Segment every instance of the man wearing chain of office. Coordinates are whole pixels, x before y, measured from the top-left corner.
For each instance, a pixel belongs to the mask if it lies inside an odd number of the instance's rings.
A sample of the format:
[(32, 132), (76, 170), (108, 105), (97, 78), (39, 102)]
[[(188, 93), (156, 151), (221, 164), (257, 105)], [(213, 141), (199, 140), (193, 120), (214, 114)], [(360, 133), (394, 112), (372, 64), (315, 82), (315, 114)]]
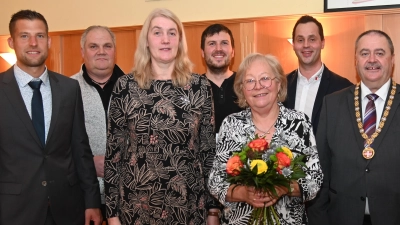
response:
[(309, 210), (309, 224), (354, 225), (365, 225), (400, 224), (400, 179), (400, 116), (400, 87), (392, 78), (394, 63), (394, 49), (392, 41), (388, 34), (379, 30), (370, 30), (360, 34), (355, 43), (355, 64), (361, 82), (356, 85), (335, 93), (326, 97), (323, 104), (317, 135), (317, 145), (324, 176), (324, 181), (320, 195), (315, 203)]

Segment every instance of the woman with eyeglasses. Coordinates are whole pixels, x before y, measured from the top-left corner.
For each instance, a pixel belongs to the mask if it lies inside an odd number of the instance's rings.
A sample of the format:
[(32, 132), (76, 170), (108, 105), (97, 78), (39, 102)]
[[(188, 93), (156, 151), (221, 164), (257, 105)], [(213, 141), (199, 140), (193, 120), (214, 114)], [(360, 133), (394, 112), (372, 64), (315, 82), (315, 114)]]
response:
[[(304, 113), (285, 108), (281, 102), (285, 100), (287, 91), (287, 81), (282, 68), (277, 59), (270, 55), (256, 54), (249, 54), (240, 65), (234, 83), (234, 90), (238, 97), (238, 105), (246, 109), (238, 113), (232, 114), (225, 118), (220, 128), (215, 157), (209, 180), (209, 190), (225, 207), (224, 212), (226, 220), (223, 224), (247, 224), (253, 208), (273, 206), (278, 215), (280, 223), (293, 225), (300, 224), (307, 224), (307, 217), (305, 211), (305, 202), (313, 199), (319, 191), (323, 178), (316, 147), (315, 139), (310, 121)], [(242, 146), (248, 142), (250, 138), (254, 138), (256, 134), (262, 137), (278, 146), (286, 146), (290, 148), (294, 156), (305, 153), (307, 166), (306, 177), (290, 183), (291, 191), (281, 186), (275, 186), (279, 198), (271, 196), (267, 193), (256, 193), (252, 187), (233, 185), (226, 181), (226, 163), (233, 153), (241, 150)]]

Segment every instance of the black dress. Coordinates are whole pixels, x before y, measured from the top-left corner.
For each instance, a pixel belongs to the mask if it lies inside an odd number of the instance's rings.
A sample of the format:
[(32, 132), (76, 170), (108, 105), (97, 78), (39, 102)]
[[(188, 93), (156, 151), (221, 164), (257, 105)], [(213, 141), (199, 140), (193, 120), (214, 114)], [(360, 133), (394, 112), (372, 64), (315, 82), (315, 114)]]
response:
[(214, 124), (211, 89), (206, 77), (194, 74), (189, 84), (184, 87), (174, 87), (171, 80), (154, 80), (149, 89), (141, 89), (131, 74), (120, 78), (115, 87), (112, 95), (109, 112), (108, 136), (107, 149), (105, 159), (105, 188), (107, 211), (107, 217), (113, 217), (118, 216), (122, 224), (205, 224), (206, 218), (206, 204), (211, 198), (206, 188), (207, 180), (215, 152)]

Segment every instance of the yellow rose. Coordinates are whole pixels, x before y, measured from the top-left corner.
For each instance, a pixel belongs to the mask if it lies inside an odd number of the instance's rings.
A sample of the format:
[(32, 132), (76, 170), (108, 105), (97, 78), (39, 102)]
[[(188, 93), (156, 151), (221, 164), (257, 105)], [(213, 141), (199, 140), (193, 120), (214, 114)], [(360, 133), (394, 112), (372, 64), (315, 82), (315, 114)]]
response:
[(293, 155), (289, 148), (285, 146), (281, 147), (282, 151), (283, 149), (283, 153), (284, 153), (292, 160), (293, 159)]
[(257, 164), (257, 174), (259, 174), (267, 172), (268, 167), (266, 163), (262, 160), (252, 160), (250, 167), (251, 167), (251, 171)]

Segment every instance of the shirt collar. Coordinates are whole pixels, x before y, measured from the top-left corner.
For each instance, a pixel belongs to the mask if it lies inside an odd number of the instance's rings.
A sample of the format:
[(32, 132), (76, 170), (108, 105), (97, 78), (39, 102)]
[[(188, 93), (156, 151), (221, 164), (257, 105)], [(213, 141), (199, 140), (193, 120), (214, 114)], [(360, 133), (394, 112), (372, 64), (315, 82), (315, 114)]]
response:
[(49, 80), (47, 67), (45, 67), (45, 69), (41, 76), (39, 78), (35, 78), (29, 74), (24, 71), (15, 64), (14, 67), (14, 72), (17, 82), (20, 87), (25, 87), (30, 82), (33, 80), (41, 80), (42, 82), (45, 86), (49, 85)]
[[(103, 88), (108, 85), (109, 85), (109, 83), (113, 85), (117, 81), (120, 76), (124, 75), (124, 73), (115, 63), (114, 66), (112, 74), (107, 83)], [(82, 64), (81, 69), (81, 71), (80, 71), (83, 77), (87, 83), (93, 86), (99, 86), (99, 85), (94, 83), (93, 81), (89, 76), (87, 72), (87, 68), (86, 68), (85, 64)]]
[[(313, 76), (312, 75), (308, 81), (310, 82), (318, 80), (321, 78), (324, 68), (324, 63), (322, 63), (321, 67)], [(307, 78), (302, 75), (299, 68), (298, 69), (298, 74), (299, 78), (303, 80), (307, 80)]]
[[(379, 96), (382, 100), (386, 100), (387, 95), (389, 91), (389, 88), (391, 83), (391, 79), (390, 79), (380, 88), (374, 93)], [(372, 93), (370, 89), (361, 81), (361, 99), (367, 98), (366, 97), (367, 95)]]

